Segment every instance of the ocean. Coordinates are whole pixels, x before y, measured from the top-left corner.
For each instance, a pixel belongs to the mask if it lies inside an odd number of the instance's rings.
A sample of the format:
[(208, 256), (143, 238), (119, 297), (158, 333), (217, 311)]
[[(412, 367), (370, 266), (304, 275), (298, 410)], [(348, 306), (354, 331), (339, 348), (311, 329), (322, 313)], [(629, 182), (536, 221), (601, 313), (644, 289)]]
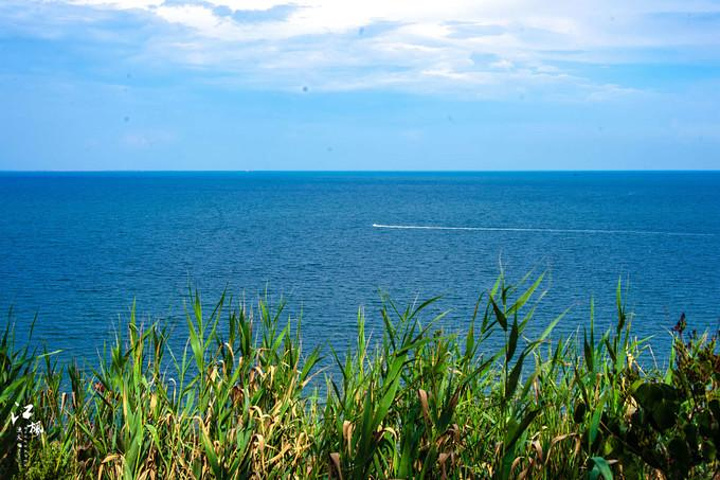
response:
[(276, 304), (282, 298), (288, 301), (287, 316), (302, 317), (304, 347), (326, 344), (342, 351), (355, 341), (358, 308), (363, 307), (370, 331), (379, 336), (381, 295), (388, 294), (400, 307), (441, 295), (428, 314), (451, 309), (442, 326), (451, 331), (467, 330), (477, 296), (489, 289), (502, 270), (510, 282), (546, 272), (545, 294), (527, 333), (540, 332), (552, 317), (570, 308), (554, 334), (568, 336), (589, 323), (591, 299), (595, 304), (595, 322), (602, 329), (615, 323), (615, 291), (620, 280), (628, 309), (634, 314), (633, 331), (639, 338), (652, 337), (649, 343), (659, 361), (667, 357), (669, 331), (684, 311), (691, 329), (715, 331), (720, 323), (720, 172), (327, 173), (323, 172), (151, 173), (5, 173), (0, 173), (0, 325), (13, 320), (19, 342), (27, 338), (35, 317), (32, 342), (91, 363), (103, 345), (127, 319), (134, 300), (139, 317), (146, 322), (160, 320), (171, 326), (175, 348), (184, 346), (184, 303), (190, 288), (197, 288), (208, 306), (224, 292), (250, 304), (265, 294)]

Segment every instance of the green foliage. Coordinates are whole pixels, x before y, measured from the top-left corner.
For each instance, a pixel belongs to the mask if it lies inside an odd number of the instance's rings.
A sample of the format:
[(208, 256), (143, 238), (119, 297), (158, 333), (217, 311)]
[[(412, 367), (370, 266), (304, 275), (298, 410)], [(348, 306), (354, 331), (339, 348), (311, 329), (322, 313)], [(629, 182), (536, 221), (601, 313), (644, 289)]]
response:
[[(386, 298), (381, 310), (382, 336), (374, 340), (367, 334), (364, 312), (358, 312), (357, 344), (345, 353), (330, 351), (336, 374), (325, 373), (325, 390), (317, 381), (323, 359), (319, 349), (303, 352), (299, 325), (286, 320), (284, 302), (273, 306), (266, 297), (251, 308), (222, 296), (209, 313), (196, 292), (188, 297), (186, 321), (189, 340), (181, 353), (167, 347), (168, 331), (158, 324), (139, 325), (133, 308), (125, 332), (108, 345), (95, 370), (58, 366), (51, 355), (16, 349), (9, 326), (0, 340), (0, 411), (6, 418), (1, 437), (2, 478), (215, 478), (219, 479), (310, 478), (374, 479), (387, 478), (591, 478), (709, 478), (720, 469), (717, 453), (720, 442), (720, 358), (717, 353), (717, 335), (683, 337), (686, 320), (675, 331), (672, 362), (666, 370), (643, 370), (638, 363), (644, 344), (631, 336), (632, 316), (626, 313), (618, 284), (616, 326), (601, 334), (595, 332), (593, 313), (581, 337), (553, 338), (553, 330), (563, 317), (554, 318), (537, 338), (527, 338), (542, 292), (543, 276), (509, 285), (502, 276), (492, 289), (479, 298), (467, 333), (449, 335), (438, 326), (444, 315), (428, 316), (437, 299), (402, 309)], [(20, 459), (16, 432), (8, 419), (16, 404), (33, 404), (45, 432), (31, 440), (26, 460)]]
[[(0, 339), (0, 478), (9, 477), (16, 473), (19, 466), (20, 456), (15, 447), (17, 436), (16, 427), (11, 420), (13, 416), (18, 414), (19, 407), (28, 404), (28, 399), (34, 397), (37, 381), (37, 362), (33, 360), (35, 352), (31, 352), (28, 347), (16, 349), (15, 344), (14, 332), (9, 321)], [(9, 317), (13, 316), (11, 310)]]
[(22, 480), (51, 480), (63, 478), (71, 478), (78, 473), (72, 471), (72, 464), (70, 456), (70, 452), (66, 451), (58, 442), (48, 442), (44, 444), (38, 441), (33, 443), (29, 456), (28, 465), (23, 470)]
[[(716, 352), (717, 335), (712, 337), (692, 335), (686, 342), (682, 336), (682, 329), (678, 329), (679, 334), (674, 341), (673, 350), (675, 361), (662, 379), (638, 379), (626, 390), (628, 414), (624, 417), (608, 419), (608, 430), (618, 441), (615, 453), (627, 463), (644, 463), (656, 469), (668, 478), (710, 477), (718, 466), (717, 452), (720, 442), (720, 357)], [(684, 315), (678, 325), (685, 324)]]

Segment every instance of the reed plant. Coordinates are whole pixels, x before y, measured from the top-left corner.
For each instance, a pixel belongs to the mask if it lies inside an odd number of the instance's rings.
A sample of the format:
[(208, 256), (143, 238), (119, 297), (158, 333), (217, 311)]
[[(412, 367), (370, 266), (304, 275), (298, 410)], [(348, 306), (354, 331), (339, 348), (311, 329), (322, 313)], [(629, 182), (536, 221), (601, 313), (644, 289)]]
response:
[(206, 311), (198, 293), (191, 293), (186, 304), (187, 346), (180, 352), (168, 347), (169, 331), (160, 323), (142, 325), (132, 308), (125, 330), (114, 338), (92, 370), (60, 363), (51, 352), (33, 351), (16, 343), (9, 321), (0, 342), (0, 477), (29, 479), (52, 478), (196, 479), (295, 478), (379, 479), (384, 478), (718, 478), (720, 435), (720, 358), (717, 351), (717, 332), (688, 335), (684, 316), (673, 331), (671, 360), (667, 368), (643, 368), (644, 341), (635, 339), (618, 284), (616, 323), (609, 331), (597, 333), (592, 313), (585, 330), (567, 338), (552, 334), (563, 315), (551, 320), (537, 338), (528, 338), (527, 332), (543, 295), (543, 276), (508, 285), (503, 277), (478, 299), (467, 332), (449, 334), (441, 329), (443, 315), (430, 315), (437, 298), (402, 309), (386, 297), (381, 310), (382, 334), (374, 339), (367, 332), (363, 310), (358, 312), (356, 344), (346, 352), (303, 350), (300, 324), (289, 321), (284, 302), (272, 306), (266, 297), (251, 306), (222, 296), (212, 310)]

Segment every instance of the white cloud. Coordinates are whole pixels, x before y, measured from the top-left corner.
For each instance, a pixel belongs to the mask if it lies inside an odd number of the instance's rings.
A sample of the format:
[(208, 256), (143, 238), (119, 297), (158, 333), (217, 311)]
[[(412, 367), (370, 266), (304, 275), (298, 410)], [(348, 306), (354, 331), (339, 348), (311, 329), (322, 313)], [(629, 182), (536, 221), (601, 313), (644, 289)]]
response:
[(227, 7), (234, 11), (259, 11), (268, 10), (278, 6), (286, 5), (288, 2), (284, 1), (264, 0), (205, 0), (209, 3), (217, 7)]
[[(300, 83), (312, 81), (314, 89), (398, 88), (413, 91), (473, 90), (473, 94), (514, 94), (520, 90), (545, 89), (555, 95), (560, 88), (593, 100), (608, 99), (634, 92), (626, 86), (598, 82), (564, 71), (567, 62), (592, 65), (621, 63), (642, 60), (646, 51), (671, 50), (684, 59), (696, 56), (720, 61), (719, 2), (698, 0), (589, 0), (581, 2), (566, 0), (551, 2), (536, 0), (284, 0), (54, 0), (55, 4), (70, 4), (95, 9), (142, 11), (158, 23), (158, 30), (142, 47), (136, 59), (210, 68), (226, 81), (267, 88), (296, 88)], [(706, 16), (705, 23), (691, 19)]]
[(120, 142), (123, 146), (135, 149), (145, 149), (173, 142), (177, 139), (173, 133), (164, 131), (137, 131), (127, 133), (120, 137)]
[(239, 30), (233, 23), (233, 22), (217, 16), (209, 9), (203, 6), (197, 5), (175, 5), (171, 6), (161, 6), (153, 10), (157, 16), (168, 23), (179, 24), (210, 38), (227, 41), (232, 40), (242, 40), (242, 36)]
[(180, 6), (163, 6), (154, 10), (157, 15), (164, 20), (171, 23), (179, 23), (197, 30), (210, 32), (220, 23), (220, 19), (214, 15), (212, 11), (202, 6), (196, 5), (182, 5)]
[(495, 62), (490, 63), (490, 67), (497, 69), (501, 69), (505, 70), (512, 69), (514, 66), (513, 62), (510, 61), (506, 59), (502, 59)]
[(152, 7), (156, 7), (163, 4), (164, 0), (67, 0), (66, 3), (77, 5), (81, 5), (99, 7), (106, 7), (124, 10), (133, 9), (147, 9)]

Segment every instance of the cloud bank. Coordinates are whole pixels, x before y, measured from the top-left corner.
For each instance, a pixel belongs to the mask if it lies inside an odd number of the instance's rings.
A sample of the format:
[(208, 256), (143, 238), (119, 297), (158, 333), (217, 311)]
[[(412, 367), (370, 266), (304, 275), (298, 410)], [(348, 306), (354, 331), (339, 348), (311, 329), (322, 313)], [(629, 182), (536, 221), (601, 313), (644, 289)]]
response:
[[(451, 94), (485, 99), (532, 96), (565, 100), (601, 101), (640, 93), (643, 86), (597, 74), (598, 69), (617, 66), (663, 62), (719, 65), (720, 53), (720, 1), (676, 0), (603, 1), (467, 0), (420, 1), (396, 0), (59, 0), (11, 0), (0, 12), (0, 19), (23, 34), (61, 39), (82, 32), (80, 39), (113, 53), (122, 61), (162, 68), (182, 68), (220, 86), (280, 90), (315, 90), (324, 91), (375, 90)], [(127, 24), (123, 36), (117, 33), (118, 22)]]

